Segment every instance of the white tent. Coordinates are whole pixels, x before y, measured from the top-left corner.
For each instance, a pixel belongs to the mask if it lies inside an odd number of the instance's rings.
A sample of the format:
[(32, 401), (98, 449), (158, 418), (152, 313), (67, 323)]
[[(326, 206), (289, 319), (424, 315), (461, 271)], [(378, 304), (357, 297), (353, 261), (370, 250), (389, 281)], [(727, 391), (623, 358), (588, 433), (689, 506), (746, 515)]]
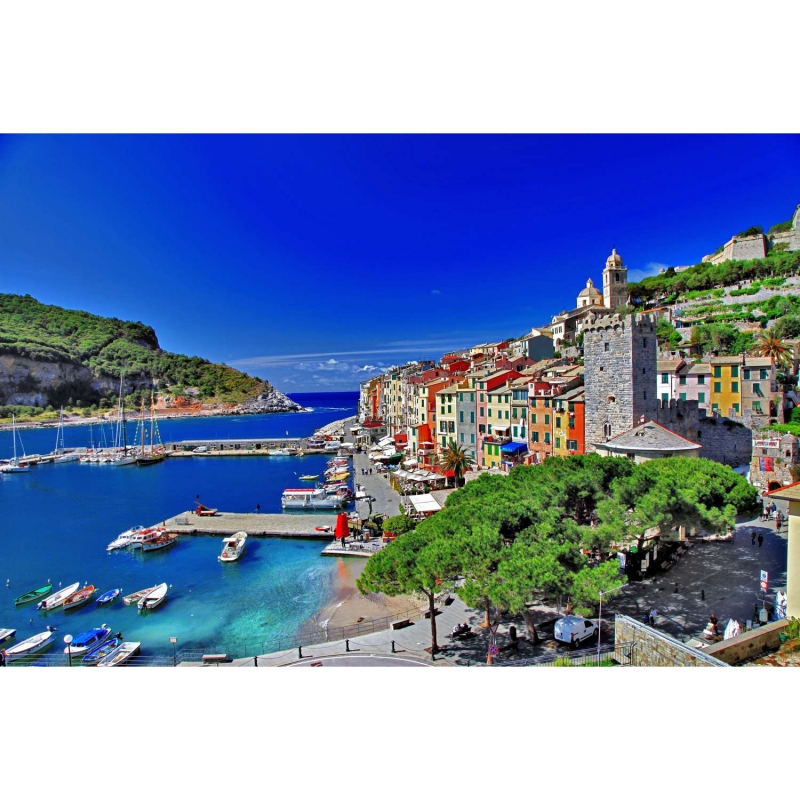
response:
[(738, 636), (741, 632), (741, 628), (739, 624), (736, 620), (730, 619), (725, 629), (724, 636), (725, 640)]
[(428, 513), (440, 511), (441, 507), (435, 499), (429, 494), (424, 494), (422, 495), (412, 495), (408, 498), (414, 507), (415, 511), (422, 513)]

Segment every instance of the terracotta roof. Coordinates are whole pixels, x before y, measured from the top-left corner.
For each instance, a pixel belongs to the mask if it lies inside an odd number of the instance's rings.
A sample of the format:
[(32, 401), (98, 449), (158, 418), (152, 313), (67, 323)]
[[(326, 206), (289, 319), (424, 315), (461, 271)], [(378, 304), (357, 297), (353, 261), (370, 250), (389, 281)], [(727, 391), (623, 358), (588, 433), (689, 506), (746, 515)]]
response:
[(765, 495), (793, 501), (800, 501), (800, 481), (788, 485), (778, 489), (766, 492)]
[(596, 443), (596, 447), (625, 452), (630, 451), (682, 451), (699, 450), (702, 446), (690, 441), (655, 422), (648, 421), (612, 438), (605, 443)]

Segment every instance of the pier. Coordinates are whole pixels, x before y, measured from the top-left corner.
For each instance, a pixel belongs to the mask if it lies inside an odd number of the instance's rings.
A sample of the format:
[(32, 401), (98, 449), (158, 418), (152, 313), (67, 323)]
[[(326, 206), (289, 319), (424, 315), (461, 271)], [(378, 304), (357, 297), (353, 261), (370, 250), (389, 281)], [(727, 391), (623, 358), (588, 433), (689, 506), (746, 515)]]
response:
[(307, 439), (301, 437), (281, 437), (279, 438), (257, 438), (239, 439), (221, 438), (201, 440), (188, 440), (164, 443), (164, 447), (169, 454), (176, 454), (183, 453), (200, 455), (200, 453), (193, 453), (197, 448), (202, 447), (206, 448), (202, 455), (217, 454), (266, 454), (272, 449), (284, 448), (291, 449), (305, 449), (304, 445)]
[[(193, 535), (230, 536), (241, 530), (253, 537), (297, 538), (328, 541), (333, 540), (337, 514), (291, 514), (217, 512), (215, 516), (200, 516), (189, 510), (163, 521), (168, 532), (183, 535)], [(330, 531), (316, 531), (316, 527), (329, 526)]]

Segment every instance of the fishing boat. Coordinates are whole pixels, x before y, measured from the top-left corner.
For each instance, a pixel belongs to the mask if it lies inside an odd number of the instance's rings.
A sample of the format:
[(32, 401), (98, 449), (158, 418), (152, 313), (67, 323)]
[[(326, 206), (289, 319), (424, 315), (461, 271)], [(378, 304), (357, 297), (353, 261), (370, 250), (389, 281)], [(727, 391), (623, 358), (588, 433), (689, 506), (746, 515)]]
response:
[(122, 638), (114, 637), (103, 642), (87, 652), (85, 656), (81, 659), (81, 663), (87, 666), (93, 666), (118, 648), (123, 642)]
[(124, 642), (97, 663), (97, 667), (111, 667), (118, 666), (124, 663), (134, 656), (139, 650), (141, 642)]
[(143, 552), (150, 552), (167, 548), (177, 543), (178, 534), (166, 534), (141, 543), (141, 548)]
[(145, 531), (144, 526), (135, 526), (121, 534), (107, 546), (107, 552), (111, 552), (114, 550), (123, 548), (129, 546), (136, 535)]
[(120, 588), (116, 588), (106, 592), (98, 598), (96, 601), (98, 605), (105, 605), (109, 604), (118, 598), (122, 590)]
[[(26, 473), (30, 469), (28, 465), (21, 465), (17, 453), (17, 435), (15, 421), (15, 415), (12, 415), (13, 457), (1, 468), (3, 472), (10, 473)], [(24, 448), (20, 437), (20, 448), (25, 458)]]
[(52, 610), (58, 607), (63, 603), (65, 599), (78, 590), (80, 586), (80, 582), (76, 582), (41, 601), (37, 605), (37, 609), (48, 611)]
[(53, 463), (65, 463), (79, 460), (79, 455), (74, 453), (67, 453), (63, 452), (65, 449), (63, 423), (63, 407), (61, 407), (57, 429), (56, 441), (54, 451), (54, 456)]
[(130, 605), (137, 604), (139, 601), (141, 599), (158, 587), (154, 586), (133, 593), (123, 598), (124, 605)]
[(223, 539), (223, 548), (221, 553), (218, 557), (218, 561), (226, 563), (238, 561), (245, 548), (247, 539), (247, 532), (241, 531), (230, 537)]
[(166, 529), (161, 527), (157, 527), (155, 528), (147, 528), (134, 534), (131, 538), (129, 544), (132, 549), (136, 549), (141, 548), (144, 543), (152, 541), (166, 533)]
[(194, 513), (199, 516), (214, 516), (218, 514), (218, 509), (214, 508), (209, 508), (204, 505), (198, 501), (194, 501), (197, 507)]
[(64, 653), (70, 655), (84, 655), (107, 640), (112, 634), (111, 630), (104, 625), (99, 628), (95, 628), (80, 634), (73, 638), (72, 642), (64, 649)]
[(161, 583), (150, 592), (139, 600), (137, 606), (139, 610), (151, 610), (156, 608), (163, 603), (166, 598), (168, 588), (166, 583)]
[(15, 661), (42, 651), (52, 645), (55, 640), (51, 631), (46, 631), (29, 638), (18, 644), (6, 649), (6, 660), (9, 662)]
[(299, 476), (299, 480), (315, 481), (319, 478), (319, 474), (315, 475), (303, 475)]
[(52, 584), (48, 583), (47, 585), (30, 591), (20, 596), (15, 599), (15, 606), (21, 605), (32, 601), (41, 599), (48, 595), (52, 589)]
[(166, 456), (158, 427), (155, 411), (154, 397), (151, 393), (151, 412), (148, 429), (144, 413), (144, 400), (142, 404), (139, 431), (140, 449), (135, 455), (136, 464), (140, 466), (150, 465), (164, 461)]
[(8, 629), (2, 628), (0, 631), (0, 644), (4, 643), (14, 637), (16, 633), (16, 629)]
[(282, 493), (281, 502), (283, 509), (302, 509), (306, 510), (329, 509), (337, 509), (341, 508), (341, 502), (338, 497), (329, 495), (323, 489), (313, 488), (300, 488), (298, 489), (287, 489)]
[(89, 585), (69, 595), (63, 602), (63, 607), (65, 611), (80, 607), (89, 601), (95, 592), (95, 588), (93, 585)]

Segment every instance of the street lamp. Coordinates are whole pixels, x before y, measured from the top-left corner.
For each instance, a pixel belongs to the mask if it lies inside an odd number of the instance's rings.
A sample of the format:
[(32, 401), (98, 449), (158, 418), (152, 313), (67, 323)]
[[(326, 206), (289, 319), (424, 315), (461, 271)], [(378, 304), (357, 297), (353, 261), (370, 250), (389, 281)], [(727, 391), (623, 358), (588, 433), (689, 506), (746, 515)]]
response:
[(71, 656), (71, 644), (73, 640), (73, 636), (67, 633), (63, 638), (64, 643), (67, 645), (67, 649), (69, 662), (69, 666), (72, 667)]
[(176, 650), (175, 646), (178, 640), (177, 637), (170, 637), (169, 640), (171, 642), (173, 651), (173, 666), (176, 666)]
[(601, 644), (602, 620), (602, 601), (603, 595), (609, 594), (618, 591), (626, 586), (628, 584), (623, 584), (608, 590), (598, 590), (600, 599), (599, 609), (598, 626), (597, 648), (598, 664), (599, 662)]

